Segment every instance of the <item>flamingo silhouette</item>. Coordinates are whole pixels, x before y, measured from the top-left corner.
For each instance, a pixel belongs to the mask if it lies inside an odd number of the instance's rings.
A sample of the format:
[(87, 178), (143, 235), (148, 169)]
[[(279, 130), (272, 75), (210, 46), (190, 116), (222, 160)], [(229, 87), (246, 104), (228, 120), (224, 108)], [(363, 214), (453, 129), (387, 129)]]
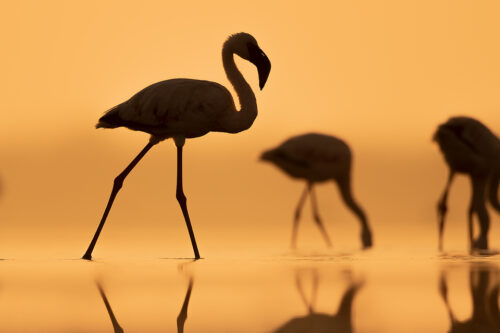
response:
[[(471, 181), (472, 192), (468, 215), (469, 244), (471, 252), (476, 249), (483, 250), (488, 248), (488, 234), (490, 222), (486, 204), (486, 193), (489, 192), (489, 201), (496, 210), (500, 212), (500, 204), (498, 198), (498, 190), (500, 175), (500, 140), (483, 124), (472, 117), (451, 117), (446, 123), (440, 125), (434, 135), (434, 139), (438, 144), (449, 168), (449, 174), (445, 189), (438, 203), (439, 251), (443, 246), (443, 236), (448, 194), (455, 173), (463, 173), (468, 175)], [(474, 213), (477, 214), (480, 227), (480, 234), (474, 241), (473, 218)]]
[(344, 202), (359, 219), (361, 226), (361, 241), (365, 249), (372, 246), (372, 234), (365, 213), (353, 198), (351, 187), (351, 150), (345, 142), (333, 136), (312, 133), (292, 137), (277, 147), (266, 151), (262, 154), (261, 159), (272, 163), (292, 177), (306, 180), (307, 184), (299, 200), (295, 213), (292, 231), (291, 247), (296, 248), (297, 231), (303, 204), (308, 194), (310, 194), (313, 214), (314, 219), (327, 245), (331, 247), (331, 242), (318, 212), (315, 193), (313, 186), (317, 183), (332, 180), (337, 184)]
[(448, 299), (448, 289), (446, 281), (446, 273), (443, 271), (440, 278), (439, 292), (445, 304), (451, 323), (451, 327), (448, 333), (474, 333), (478, 332), (485, 333), (496, 333), (500, 332), (500, 313), (498, 301), (500, 286), (498, 279), (492, 284), (490, 280), (493, 275), (494, 271), (488, 269), (483, 267), (471, 267), (469, 275), (470, 290), (472, 298), (472, 314), (469, 320), (463, 321), (459, 321), (454, 315)]
[(335, 314), (331, 315), (324, 313), (319, 313), (314, 310), (314, 303), (318, 288), (318, 276), (317, 271), (313, 271), (313, 289), (312, 300), (308, 301), (302, 288), (301, 278), (300, 274), (296, 274), (296, 286), (301, 298), (308, 310), (308, 315), (302, 316), (294, 317), (275, 330), (274, 333), (297, 333), (336, 332), (349, 333), (353, 332), (352, 317), (352, 307), (355, 296), (362, 285), (361, 283), (351, 283), (344, 293), (337, 311)]
[(100, 118), (96, 128), (112, 128), (123, 127), (151, 134), (149, 142), (125, 169), (115, 178), (112, 191), (100, 223), (90, 244), (82, 259), (91, 260), (93, 250), (114, 200), (126, 177), (149, 150), (158, 143), (169, 138), (173, 138), (177, 148), (177, 184), (176, 197), (180, 205), (185, 220), (196, 259), (200, 256), (191, 224), (182, 183), (182, 150), (186, 138), (200, 137), (211, 131), (218, 132), (238, 133), (249, 128), (257, 115), (257, 105), (255, 95), (234, 62), (234, 54), (253, 63), (258, 68), (259, 88), (263, 88), (267, 80), (271, 66), (269, 59), (259, 47), (254, 37), (247, 33), (238, 33), (229, 37), (225, 42), (222, 49), (222, 61), (228, 79), (237, 93), (241, 107), (238, 112), (231, 94), (224, 86), (214, 82), (190, 79), (173, 79), (159, 82), (145, 88), (123, 103), (116, 106), (108, 111)]

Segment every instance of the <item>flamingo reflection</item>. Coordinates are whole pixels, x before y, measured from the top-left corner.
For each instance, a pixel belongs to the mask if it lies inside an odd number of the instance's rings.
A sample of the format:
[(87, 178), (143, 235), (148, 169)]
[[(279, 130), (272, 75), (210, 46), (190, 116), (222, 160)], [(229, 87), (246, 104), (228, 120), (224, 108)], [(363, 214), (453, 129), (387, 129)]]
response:
[(107, 310), (109, 316), (111, 320), (113, 327), (115, 333), (123, 333), (124, 331), (122, 327), (119, 324), (113, 312), (109, 302), (103, 289), (102, 286), (99, 282), (96, 282), (97, 287)]
[(462, 321), (458, 320), (454, 314), (448, 299), (448, 288), (446, 280), (446, 272), (442, 271), (440, 279), (440, 294), (446, 307), (451, 323), (451, 327), (448, 333), (474, 333), (478, 332), (485, 333), (496, 333), (500, 332), (500, 314), (498, 301), (499, 297), (500, 283), (498, 276), (499, 270), (493, 270), (489, 267), (475, 267), (471, 266), (469, 276), (469, 286), (472, 298), (472, 315), (468, 320)]
[[(179, 314), (177, 318), (177, 333), (184, 333), (184, 327), (187, 317), (188, 307), (193, 286), (194, 282), (193, 283), (193, 278), (190, 278), (188, 288)], [(114, 333), (124, 333), (123, 328), (119, 324), (108, 300), (104, 290), (99, 282), (95, 282), (107, 310), (109, 316), (113, 325)]]
[(315, 311), (314, 307), (316, 299), (319, 279), (317, 271), (313, 270), (313, 290), (311, 300), (308, 301), (302, 287), (302, 277), (299, 271), (296, 276), (296, 286), (302, 300), (308, 311), (308, 315), (294, 317), (272, 332), (277, 333), (299, 333), (332, 332), (338, 332), (349, 333), (353, 332), (352, 317), (352, 307), (355, 296), (363, 284), (359, 282), (351, 282), (348, 288), (345, 290), (339, 306), (337, 312), (333, 314), (321, 313)]

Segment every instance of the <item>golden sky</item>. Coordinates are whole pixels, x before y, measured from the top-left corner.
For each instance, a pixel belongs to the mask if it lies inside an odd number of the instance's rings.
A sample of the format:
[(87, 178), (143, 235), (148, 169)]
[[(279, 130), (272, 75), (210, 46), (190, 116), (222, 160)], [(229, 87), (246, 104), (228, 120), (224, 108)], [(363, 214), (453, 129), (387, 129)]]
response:
[[(180, 1), (34, 1), (5, 3), (0, 14), (0, 73), (0, 176), (3, 190), (0, 199), (0, 250), (8, 256), (31, 256), (35, 253), (69, 257), (82, 254), (96, 227), (110, 191), (113, 179), (145, 145), (148, 136), (123, 129), (95, 130), (94, 125), (102, 113), (151, 83), (169, 78), (184, 77), (212, 80), (228, 86), (221, 63), (221, 45), (228, 35), (241, 31), (252, 33), (273, 64), (266, 88), (258, 92), (256, 70), (250, 63), (236, 61), (255, 91), (260, 113), (250, 130), (234, 135), (219, 133), (188, 141), (185, 147), (185, 190), (201, 254), (250, 251), (285, 251), (289, 241), (292, 213), (303, 185), (289, 179), (271, 166), (256, 162), (260, 152), (297, 133), (315, 131), (336, 135), (348, 141), (355, 154), (354, 175), (355, 194), (368, 213), (378, 246), (389, 249), (400, 244), (410, 248), (419, 246), (436, 247), (435, 205), (445, 183), (446, 169), (436, 145), (430, 141), (436, 125), (457, 113), (478, 117), (496, 132), (500, 131), (500, 21), (498, 1), (256, 1), (251, 2), (207, 1), (194, 2)], [(175, 153), (172, 141), (156, 146), (125, 181), (94, 253), (99, 256), (138, 252), (150, 255), (191, 255), (189, 240), (175, 196)], [(320, 211), (337, 249), (358, 247), (358, 224), (344, 207), (330, 184), (319, 187)], [(468, 198), (467, 181), (459, 179), (451, 196), (447, 242), (457, 248), (466, 248), (465, 215)], [(323, 249), (319, 233), (314, 228), (306, 204), (299, 243)], [(492, 211), (492, 245), (499, 247), (499, 220)]]

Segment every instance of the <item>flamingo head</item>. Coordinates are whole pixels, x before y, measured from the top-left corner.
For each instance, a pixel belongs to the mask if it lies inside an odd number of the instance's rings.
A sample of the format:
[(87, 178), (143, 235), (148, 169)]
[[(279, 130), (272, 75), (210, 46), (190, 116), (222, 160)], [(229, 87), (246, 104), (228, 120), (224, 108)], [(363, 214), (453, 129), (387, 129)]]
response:
[(233, 48), (233, 52), (242, 58), (252, 63), (257, 67), (259, 78), (259, 85), (260, 89), (263, 89), (269, 75), (271, 68), (271, 64), (269, 59), (265, 53), (261, 50), (255, 38), (250, 34), (241, 32), (230, 36), (226, 43), (231, 43)]

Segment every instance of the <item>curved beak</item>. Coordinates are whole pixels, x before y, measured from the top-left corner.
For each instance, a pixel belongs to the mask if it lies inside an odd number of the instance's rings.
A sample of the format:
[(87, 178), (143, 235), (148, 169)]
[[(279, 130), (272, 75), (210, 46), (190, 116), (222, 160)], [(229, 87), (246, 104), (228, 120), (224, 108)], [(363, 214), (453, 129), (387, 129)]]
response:
[(259, 86), (261, 90), (262, 90), (268, 78), (271, 69), (271, 65), (270, 61), (264, 52), (257, 46), (249, 43), (248, 45), (249, 55), (250, 55), (249, 60), (251, 62), (257, 67), (259, 78)]

